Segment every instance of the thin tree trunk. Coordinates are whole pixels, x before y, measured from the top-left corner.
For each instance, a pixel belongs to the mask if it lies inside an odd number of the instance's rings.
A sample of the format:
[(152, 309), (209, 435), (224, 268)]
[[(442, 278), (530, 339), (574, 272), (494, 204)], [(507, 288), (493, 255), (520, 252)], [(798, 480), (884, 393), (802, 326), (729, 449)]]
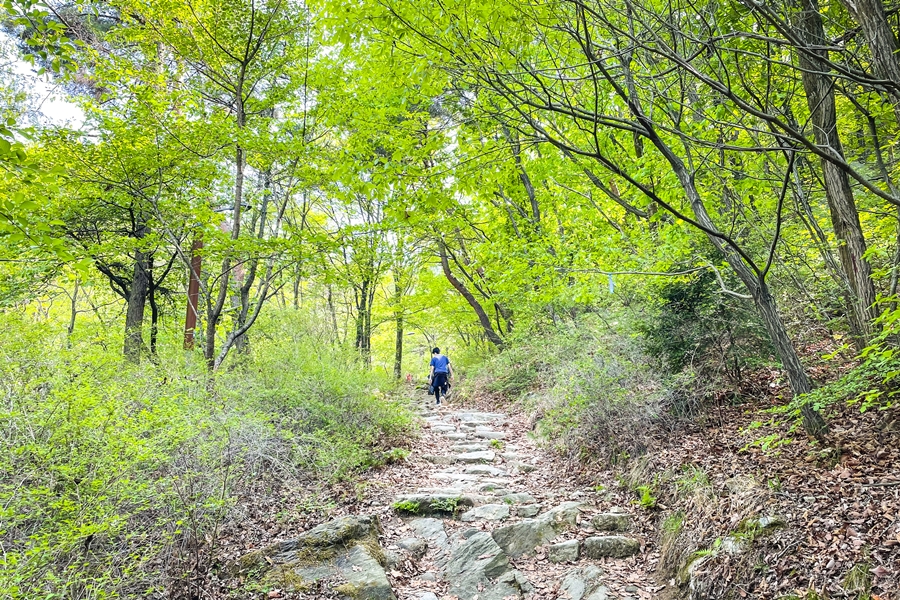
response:
[(443, 240), (439, 240), (439, 245), (441, 265), (445, 276), (451, 284), (466, 300), (475, 313), (481, 325), (487, 339), (499, 349), (503, 349), (505, 345), (502, 339), (493, 328), (489, 317), (482, 306), (475, 297), (458, 278), (454, 276), (450, 268), (447, 253), (446, 247)]
[[(858, 345), (865, 346), (874, 334), (872, 322), (877, 315), (874, 307), (876, 296), (869, 263), (865, 258), (866, 244), (849, 179), (846, 172), (829, 160), (821, 160), (833, 230), (839, 241), (838, 248), (841, 265), (852, 290), (852, 302), (849, 311), (851, 330)], [(814, 137), (817, 145), (843, 160), (844, 154), (837, 126), (836, 108), (832, 78), (828, 76), (826, 41), (824, 28), (816, 0), (798, 0), (800, 11), (795, 15), (794, 24), (808, 48), (798, 53), (802, 80), (813, 122)]]
[(80, 283), (79, 277), (75, 276), (74, 289), (71, 296), (70, 311), (70, 317), (67, 329), (67, 342), (71, 345), (71, 336), (73, 335), (77, 313), (77, 305)]
[(159, 308), (156, 301), (155, 288), (154, 286), (149, 293), (149, 300), (151, 311), (150, 349), (151, 358), (157, 356)]
[[(231, 260), (229, 256), (223, 260), (220, 278), (219, 291), (214, 305), (209, 305), (206, 328), (206, 343), (204, 347), (204, 354), (208, 369), (212, 371), (216, 365), (215, 343), (216, 339), (216, 329), (225, 305), (228, 293), (231, 273)], [(233, 209), (233, 220), (231, 234), (231, 241), (239, 240), (243, 200), (244, 166), (244, 151), (239, 141), (235, 146), (235, 160), (236, 172), (234, 188)], [(237, 128), (239, 132), (244, 128), (246, 118), (243, 102), (243, 82), (237, 88), (235, 96)]]

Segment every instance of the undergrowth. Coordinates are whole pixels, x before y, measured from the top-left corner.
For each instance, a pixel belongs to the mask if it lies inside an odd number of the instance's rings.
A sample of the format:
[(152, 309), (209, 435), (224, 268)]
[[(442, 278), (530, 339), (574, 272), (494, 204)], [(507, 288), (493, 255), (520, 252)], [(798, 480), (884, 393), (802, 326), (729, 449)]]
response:
[(12, 599), (146, 597), (164, 591), (170, 593), (208, 567), (204, 560), (243, 491), (265, 478), (288, 481), (312, 477), (325, 481), (344, 479), (398, 455), (390, 450), (411, 430), (411, 415), (388, 394), (384, 382), (355, 362), (350, 353), (320, 342), (301, 314), (274, 315), (254, 329), (250, 355), (211, 380), (196, 356), (175, 352), (135, 366), (119, 358), (119, 341), (99, 328), (82, 327), (68, 340), (49, 327), (20, 316), (3, 315), (0, 319), (0, 475), (0, 597)]
[(557, 450), (576, 458), (601, 458), (610, 462), (617, 462), (642, 453), (646, 450), (646, 425), (663, 417), (665, 404), (672, 398), (659, 376), (653, 370), (638, 344), (629, 336), (613, 331), (609, 324), (593, 315), (583, 315), (577, 321), (520, 334), (508, 350), (490, 359), (466, 381), (468, 395), (489, 395), (507, 402), (517, 402), (534, 415), (537, 431), (544, 439), (551, 440)]

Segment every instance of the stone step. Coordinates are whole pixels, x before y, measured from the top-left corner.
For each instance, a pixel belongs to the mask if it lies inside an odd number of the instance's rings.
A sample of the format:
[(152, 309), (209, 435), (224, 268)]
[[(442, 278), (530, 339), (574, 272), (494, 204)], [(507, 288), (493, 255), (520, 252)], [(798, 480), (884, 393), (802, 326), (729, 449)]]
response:
[(458, 462), (469, 463), (487, 463), (492, 462), (495, 458), (495, 454), (493, 451), (486, 450), (482, 451), (477, 451), (467, 452), (459, 454), (455, 457)]

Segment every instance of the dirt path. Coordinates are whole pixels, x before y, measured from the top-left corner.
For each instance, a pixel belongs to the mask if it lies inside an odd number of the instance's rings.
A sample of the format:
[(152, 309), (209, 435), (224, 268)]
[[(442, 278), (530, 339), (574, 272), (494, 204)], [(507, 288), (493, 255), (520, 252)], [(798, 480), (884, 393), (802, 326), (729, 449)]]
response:
[(435, 407), (424, 397), (416, 406), (423, 420), (422, 435), (413, 446), (410, 458), (371, 477), (366, 511), (378, 514), (384, 532), (380, 542), (386, 553), (390, 585), (398, 600), (505, 600), (509, 598), (596, 600), (660, 598), (661, 592), (652, 575), (659, 557), (647, 544), (647, 523), (622, 498), (577, 484), (559, 460), (532, 440), (523, 417), (469, 410), (451, 405)]

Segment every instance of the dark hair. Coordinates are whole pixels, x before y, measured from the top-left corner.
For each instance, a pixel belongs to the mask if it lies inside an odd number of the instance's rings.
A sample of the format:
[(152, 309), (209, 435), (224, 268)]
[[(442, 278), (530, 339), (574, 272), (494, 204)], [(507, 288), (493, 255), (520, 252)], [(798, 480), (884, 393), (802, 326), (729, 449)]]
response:
[(432, 353), (435, 354), (440, 354), (440, 350), (438, 347), (434, 347), (432, 350)]

